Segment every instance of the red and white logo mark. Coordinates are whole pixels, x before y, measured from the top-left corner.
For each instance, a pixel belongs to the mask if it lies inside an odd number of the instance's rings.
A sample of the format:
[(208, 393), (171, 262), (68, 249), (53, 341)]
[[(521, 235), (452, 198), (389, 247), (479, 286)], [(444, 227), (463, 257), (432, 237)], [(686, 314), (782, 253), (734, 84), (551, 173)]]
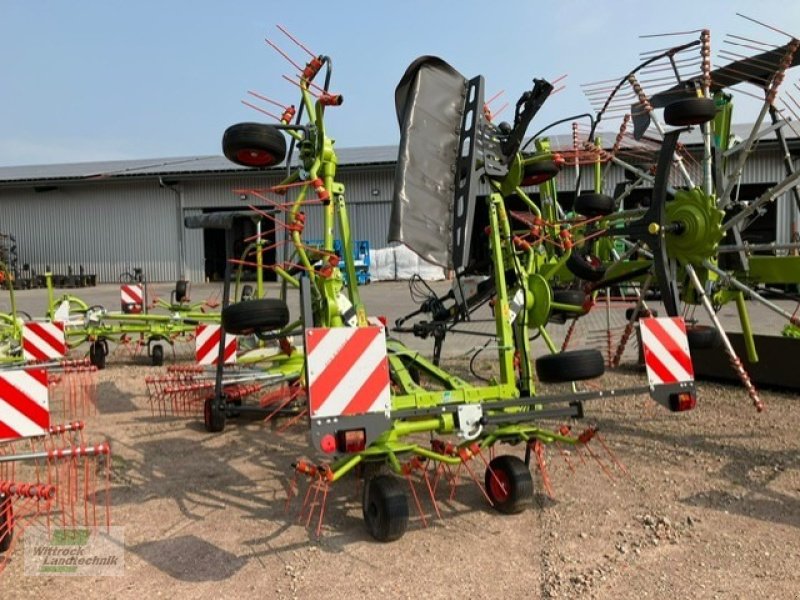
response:
[(694, 374), (684, 320), (680, 317), (666, 317), (664, 318), (644, 318), (640, 320), (640, 324), (645, 363), (650, 384), (655, 385), (694, 381)]
[[(221, 325), (208, 325), (202, 324), (197, 326), (195, 334), (196, 360), (197, 364), (202, 365), (214, 365), (218, 363), (219, 351), (219, 345), (221, 334)], [(237, 342), (236, 336), (230, 334), (226, 334), (225, 338), (224, 355), (224, 364), (232, 364), (236, 362)]]
[(28, 437), (43, 435), (47, 433), (50, 423), (47, 370), (40, 368), (0, 371), (0, 441), (5, 441)]
[(384, 329), (380, 327), (364, 327), (360, 328), (314, 328), (306, 330), (305, 345), (308, 374), (308, 393), (311, 418), (315, 418), (387, 411), (390, 407), (390, 389)]
[(23, 356), (26, 361), (44, 361), (63, 358), (67, 350), (64, 331), (64, 324), (60, 322), (47, 323), (41, 322), (26, 322), (23, 326)]

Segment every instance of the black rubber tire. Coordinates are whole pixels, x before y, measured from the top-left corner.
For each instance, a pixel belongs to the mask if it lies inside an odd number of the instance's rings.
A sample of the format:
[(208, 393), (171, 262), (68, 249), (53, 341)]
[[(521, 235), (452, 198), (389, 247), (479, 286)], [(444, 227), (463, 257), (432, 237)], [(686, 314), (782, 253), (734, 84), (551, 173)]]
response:
[(676, 100), (666, 105), (664, 109), (664, 119), (667, 124), (673, 126), (680, 126), (697, 125), (711, 121), (715, 116), (717, 111), (715, 101), (711, 98), (690, 97)]
[(570, 305), (578, 306), (582, 307), (586, 299), (586, 295), (584, 291), (575, 289), (561, 289), (557, 290), (553, 290), (553, 302)]
[(214, 398), (207, 398), (204, 403), (204, 424), (207, 432), (214, 433), (223, 431), (225, 427), (226, 415), (225, 410), (221, 411), (215, 408)]
[(605, 216), (612, 213), (615, 208), (615, 200), (610, 196), (594, 192), (580, 194), (575, 201), (573, 211), (586, 217), (591, 218), (599, 216)]
[[(586, 295), (582, 290), (570, 289), (562, 289), (558, 290), (553, 290), (553, 302), (582, 307), (586, 299)], [(574, 318), (580, 315), (576, 313), (566, 312), (553, 308), (548, 317), (548, 321), (559, 324), (564, 324), (567, 318)]]
[(14, 528), (13, 506), (9, 497), (3, 497), (0, 500), (0, 553), (6, 552), (10, 547), (13, 540)]
[(152, 366), (162, 366), (164, 361), (164, 347), (160, 344), (158, 344), (151, 347), (151, 362)]
[[(635, 320), (637, 321), (643, 317), (658, 317), (658, 312), (654, 310), (647, 311), (643, 310), (640, 310), (637, 315)], [(635, 307), (631, 307), (626, 309), (625, 316), (625, 321), (630, 321), (631, 317), (634, 313)]]
[(376, 540), (382, 542), (390, 542), (399, 539), (406, 532), (409, 516), (408, 498), (405, 493), (403, 482), (396, 477), (389, 475), (379, 475), (369, 478), (364, 486), (362, 506), (364, 521), (370, 535)]
[(97, 340), (90, 344), (89, 354), (90, 364), (94, 366), (99, 370), (103, 370), (106, 366), (106, 361), (107, 351), (102, 341)]
[(537, 375), (540, 381), (546, 383), (556, 383), (577, 381), (595, 378), (604, 374), (605, 364), (602, 354), (597, 349), (580, 349), (542, 356), (536, 359), (535, 363)]
[(567, 260), (566, 265), (569, 271), (582, 280), (590, 282), (595, 282), (599, 281), (604, 277), (606, 270), (601, 261), (596, 257), (592, 255), (583, 255), (577, 252), (573, 251)]
[(175, 287), (174, 299), (177, 304), (179, 304), (189, 300), (188, 293), (188, 287), (189, 283), (185, 280), (177, 280)]
[(223, 153), (230, 161), (243, 166), (265, 168), (281, 163), (286, 158), (286, 140), (282, 132), (273, 125), (259, 123), (247, 122), (233, 125), (227, 128), (223, 136), (222, 143)]
[(238, 335), (246, 335), (258, 332), (276, 330), (285, 327), (289, 322), (289, 309), (285, 302), (279, 299), (271, 298), (263, 298), (232, 304), (223, 309), (221, 318), (223, 327), (226, 332)]
[(524, 166), (523, 175), (521, 186), (526, 187), (535, 185), (539, 185), (549, 180), (558, 175), (560, 168), (556, 162), (552, 160), (536, 161)]
[(688, 345), (690, 350), (703, 349), (707, 349), (715, 347), (720, 340), (718, 330), (714, 327), (706, 325), (687, 325), (686, 329)]
[(512, 514), (519, 513), (532, 504), (533, 496), (533, 480), (529, 469), (525, 462), (516, 456), (508, 455), (503, 455), (493, 458), (485, 472), (485, 489), (495, 509), (499, 512), (506, 514)]

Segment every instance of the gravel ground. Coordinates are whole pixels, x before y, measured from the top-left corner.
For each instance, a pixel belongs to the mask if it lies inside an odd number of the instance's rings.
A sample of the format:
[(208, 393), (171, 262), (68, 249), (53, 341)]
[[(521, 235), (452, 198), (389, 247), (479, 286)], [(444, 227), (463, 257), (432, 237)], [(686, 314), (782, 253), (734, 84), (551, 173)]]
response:
[[(118, 364), (100, 373), (98, 415), (89, 422), (93, 440), (107, 435), (115, 452), (112, 496), (114, 524), (125, 527), (125, 576), (104, 578), (24, 577), (21, 551), (3, 574), (3, 597), (94, 598), (160, 597), (203, 598), (221, 595), (270, 598), (369, 598), (534, 597), (641, 598), (797, 598), (800, 582), (796, 567), (800, 554), (800, 441), (796, 432), (800, 406), (790, 394), (763, 393), (768, 411), (757, 415), (739, 388), (702, 384), (698, 409), (690, 413), (669, 414), (644, 397), (599, 401), (589, 406), (587, 421), (598, 425), (606, 443), (630, 474), (613, 465), (595, 440), (590, 446), (604, 460), (609, 476), (589, 458), (585, 465), (572, 455), (573, 473), (557, 451), (548, 453), (554, 500), (543, 493), (539, 472), (534, 472), (535, 506), (521, 514), (507, 517), (494, 513), (470, 479), (463, 479), (452, 502), (439, 493), (442, 519), (435, 518), (426, 504), (428, 527), (414, 514), (406, 536), (388, 545), (369, 540), (361, 519), (357, 483), (350, 478), (335, 487), (329, 502), (321, 538), (297, 520), (298, 502), (285, 511), (286, 487), (293, 460), (306, 455), (305, 434), (300, 426), (278, 435), (271, 424), (234, 422), (220, 435), (205, 434), (199, 418), (152, 418), (142, 379), (152, 368)], [(607, 374), (605, 385), (630, 386), (642, 381), (639, 372)]]
[[(800, 437), (797, 433), (800, 409), (796, 394), (761, 391), (767, 410), (757, 415), (741, 387), (700, 383), (698, 408), (688, 413), (670, 414), (643, 396), (588, 403), (587, 417), (575, 430), (595, 423), (626, 472), (611, 462), (597, 439), (590, 444), (608, 472), (589, 457), (571, 456), (569, 465), (554, 447), (546, 455), (555, 497), (545, 495), (540, 473), (534, 468), (535, 506), (516, 516), (495, 513), (469, 478), (463, 478), (452, 500), (439, 491), (440, 520), (423, 497), (428, 527), (413, 510), (408, 532), (397, 542), (382, 545), (369, 539), (362, 521), (358, 483), (349, 477), (333, 487), (320, 537), (298, 520), (299, 501), (286, 506), (286, 490), (293, 462), (309, 452), (302, 424), (279, 434), (274, 423), (231, 421), (222, 434), (206, 434), (200, 418), (152, 418), (143, 378), (158, 371), (119, 355), (99, 374), (98, 414), (89, 420), (90, 440), (109, 438), (113, 451), (113, 523), (125, 528), (125, 576), (103, 578), (25, 577), (21, 546), (0, 578), (1, 598), (119, 598), (152, 597), (205, 598), (229, 595), (245, 598), (456, 598), (800, 598)], [(621, 387), (641, 385), (645, 375), (631, 368), (606, 375), (599, 385)], [(503, 448), (501, 452), (520, 453), (519, 448)]]

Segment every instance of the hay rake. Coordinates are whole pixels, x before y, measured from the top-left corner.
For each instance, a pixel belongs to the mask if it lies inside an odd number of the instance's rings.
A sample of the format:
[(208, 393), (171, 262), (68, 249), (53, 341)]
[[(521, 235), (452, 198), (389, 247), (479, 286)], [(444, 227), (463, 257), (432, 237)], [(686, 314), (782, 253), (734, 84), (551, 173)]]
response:
[[(290, 325), (285, 305), (268, 298), (223, 307), (222, 325), (232, 333), (282, 331), (302, 325), (305, 340), (303, 385), (306, 390), (312, 449), (326, 460), (297, 462), (289, 492), (300, 501), (300, 519), (320, 533), (332, 485), (357, 469), (365, 475), (362, 503), (369, 534), (381, 541), (397, 540), (406, 530), (409, 509), (406, 485), (423, 523), (428, 523), (414, 479), (422, 483), (437, 515), (436, 487), (448, 487), (451, 496), (461, 479), (471, 479), (499, 512), (520, 512), (532, 500), (531, 460), (547, 472), (542, 444), (587, 445), (594, 435), (572, 435), (536, 425), (537, 421), (582, 417), (585, 400), (647, 392), (672, 411), (689, 410), (695, 403), (692, 381), (614, 390), (568, 391), (547, 396), (535, 395), (531, 332), (546, 340), (552, 353), (535, 360), (539, 380), (565, 383), (595, 377), (603, 373), (603, 357), (594, 351), (558, 352), (544, 329), (552, 309), (568, 313), (583, 313), (583, 304), (554, 299), (548, 276), (568, 260), (575, 242), (554, 201), (535, 216), (542, 219), (540, 246), (556, 248), (546, 266), (530, 243), (512, 232), (505, 197), (519, 191), (523, 178), (545, 183), (564, 160), (543, 143), (532, 155), (520, 153), (526, 129), (555, 86), (540, 79), (516, 103), (513, 125), (493, 123), (483, 101), (483, 77), (467, 80), (439, 58), (424, 57), (412, 64), (396, 90), (402, 139), (391, 238), (418, 250), (426, 259), (454, 268), (460, 277), (477, 273), (491, 282), (474, 290), (476, 304), (489, 289), (495, 297), (494, 325), (500, 375), (483, 386), (473, 386), (387, 336), (384, 327), (368, 320), (355, 283), (344, 186), (336, 180), (336, 154), (323, 122), (326, 109), (341, 105), (343, 96), (330, 92), (331, 60), (314, 53), (304, 67), (270, 42), (298, 70), (301, 101), (293, 124), (281, 116), (277, 125), (246, 123), (230, 126), (223, 137), (223, 153), (236, 164), (268, 168), (286, 159), (285, 133), (299, 149), (299, 166), (290, 165), (283, 181), (268, 188), (236, 190), (264, 203), (267, 208), (251, 206), (249, 211), (270, 214), (275, 241), (287, 249), (284, 262), (270, 266), (287, 284), (301, 291), (302, 319)], [(304, 242), (305, 216), (310, 207), (323, 212), (323, 243), (312, 248)], [(416, 122), (430, 105), (441, 106), (442, 97), (462, 109), (443, 115), (436, 126)], [(524, 458), (492, 454), (499, 444), (521, 444), (530, 449)], [(467, 314), (464, 289), (452, 293), (450, 316)], [(483, 213), (477, 206), (478, 179), (483, 179), (491, 188)], [(212, 407), (223, 415), (229, 408), (218, 394)], [(428, 238), (410, 224), (432, 223)], [(334, 234), (341, 240), (343, 261), (334, 253)], [(420, 180), (435, 175), (442, 179), (433, 186)], [(429, 434), (435, 443), (416, 441), (418, 434)], [(312, 81), (325, 69), (324, 87)], [(421, 162), (431, 167), (423, 174), (413, 167)], [(308, 482), (304, 492), (299, 492), (301, 478)], [(474, 242), (473, 233), (482, 237), (483, 246)], [(477, 255), (480, 269), (470, 264)], [(476, 214), (485, 222), (475, 225)]]
[(47, 435), (22, 441), (0, 443), (0, 574), (4, 570), (18, 541), (26, 528), (32, 525), (46, 527), (48, 531), (53, 528), (96, 527), (101, 526), (110, 527), (110, 489), (111, 451), (108, 443), (86, 444), (83, 436), (84, 424), (81, 420), (64, 424), (50, 426)]

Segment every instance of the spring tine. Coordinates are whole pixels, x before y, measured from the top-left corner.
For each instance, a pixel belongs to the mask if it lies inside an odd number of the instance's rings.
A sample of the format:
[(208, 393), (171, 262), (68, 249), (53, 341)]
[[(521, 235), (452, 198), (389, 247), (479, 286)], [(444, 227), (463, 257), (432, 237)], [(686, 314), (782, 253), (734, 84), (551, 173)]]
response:
[(282, 25), (276, 24), (277, 29), (281, 31), (285, 35), (293, 42), (307, 53), (313, 59), (318, 57), (311, 51), (302, 43), (286, 30)]

